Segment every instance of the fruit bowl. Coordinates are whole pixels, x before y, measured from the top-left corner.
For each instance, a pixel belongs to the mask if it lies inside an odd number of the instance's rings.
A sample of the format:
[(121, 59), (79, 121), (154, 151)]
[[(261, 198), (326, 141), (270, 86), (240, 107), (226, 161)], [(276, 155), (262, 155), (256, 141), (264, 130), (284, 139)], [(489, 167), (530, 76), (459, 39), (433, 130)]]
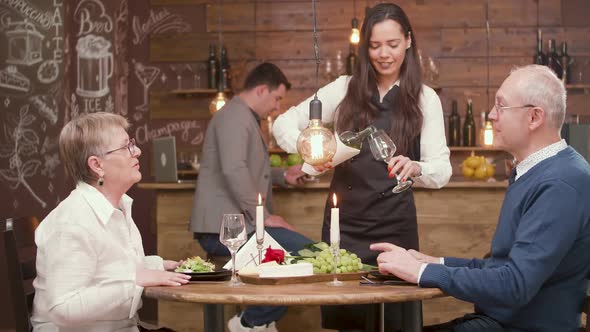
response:
[(461, 170), (464, 177), (469, 180), (485, 181), (493, 177), (495, 173), (495, 166), (491, 163), (486, 160), (483, 156), (477, 156), (473, 154), (467, 158), (462, 162), (461, 166)]

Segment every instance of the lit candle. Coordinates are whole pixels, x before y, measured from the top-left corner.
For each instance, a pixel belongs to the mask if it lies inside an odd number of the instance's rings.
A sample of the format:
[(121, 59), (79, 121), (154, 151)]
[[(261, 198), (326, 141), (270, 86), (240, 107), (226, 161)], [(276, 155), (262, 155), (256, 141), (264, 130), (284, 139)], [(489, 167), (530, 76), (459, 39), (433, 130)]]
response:
[(262, 205), (262, 201), (260, 193), (259, 192), (258, 199), (258, 204), (256, 207), (256, 239), (261, 241), (264, 237), (264, 209)]
[(331, 244), (334, 244), (339, 243), (340, 239), (339, 220), (339, 208), (336, 208), (337, 204), (337, 201), (335, 193), (333, 195), (333, 206), (334, 206), (331, 210), (330, 236), (330, 240)]

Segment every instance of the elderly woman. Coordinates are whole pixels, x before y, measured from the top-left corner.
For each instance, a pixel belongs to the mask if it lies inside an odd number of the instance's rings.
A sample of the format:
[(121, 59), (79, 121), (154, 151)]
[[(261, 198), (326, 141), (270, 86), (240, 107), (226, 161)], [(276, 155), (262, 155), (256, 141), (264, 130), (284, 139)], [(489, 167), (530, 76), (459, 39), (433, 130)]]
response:
[(138, 331), (137, 311), (143, 287), (160, 285), (177, 286), (188, 282), (189, 276), (168, 271), (178, 266), (178, 262), (164, 261), (156, 256), (145, 257), (141, 236), (131, 216), (132, 199), (125, 194), (131, 186), (141, 180), (138, 158), (142, 152), (129, 137), (126, 131), (129, 125), (126, 119), (118, 115), (100, 112), (81, 116), (65, 125), (60, 135), (59, 144), (61, 156), (68, 175), (77, 183), (76, 187), (44, 220), (37, 229), (35, 237), (38, 249), (36, 262), (37, 276), (33, 284), (36, 291), (33, 308), (32, 324), (35, 331)]

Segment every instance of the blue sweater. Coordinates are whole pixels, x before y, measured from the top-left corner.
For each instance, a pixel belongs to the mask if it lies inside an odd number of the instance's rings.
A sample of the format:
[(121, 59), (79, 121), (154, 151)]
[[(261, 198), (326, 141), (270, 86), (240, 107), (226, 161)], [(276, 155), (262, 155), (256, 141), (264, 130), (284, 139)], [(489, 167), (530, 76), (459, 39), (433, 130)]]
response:
[(487, 259), (473, 259), (445, 258), (445, 265), (428, 264), (421, 277), (420, 286), (441, 288), (446, 294), (475, 304), (476, 312), (483, 313), (495, 319), (507, 327), (531, 331), (578, 331), (583, 304), (586, 294), (590, 269), (590, 165), (569, 146), (556, 155), (538, 163), (509, 187), (504, 200), (495, 234), (491, 246), (491, 257)]

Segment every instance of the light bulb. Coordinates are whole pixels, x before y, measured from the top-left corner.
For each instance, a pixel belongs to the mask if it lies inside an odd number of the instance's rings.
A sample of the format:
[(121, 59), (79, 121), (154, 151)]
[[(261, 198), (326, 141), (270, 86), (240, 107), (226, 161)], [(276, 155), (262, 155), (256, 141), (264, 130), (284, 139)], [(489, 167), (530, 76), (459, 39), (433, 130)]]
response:
[(350, 43), (355, 45), (359, 45), (358, 44), (360, 40), (360, 32), (358, 28), (358, 20), (355, 18), (353, 18), (352, 21), (352, 29), (350, 37)]
[(316, 96), (310, 103), (310, 120), (309, 125), (299, 136), (297, 142), (297, 149), (303, 160), (307, 163), (313, 166), (322, 165), (331, 160), (336, 151), (336, 141), (331, 131), (321, 125), (321, 103)]
[(227, 99), (224, 93), (222, 92), (218, 92), (216, 96), (211, 102), (209, 108), (210, 113), (212, 114), (214, 113), (223, 107), (227, 101)]
[(484, 129), (484, 145), (487, 146), (492, 146), (493, 144), (493, 128), (491, 122), (490, 120), (486, 121)]

